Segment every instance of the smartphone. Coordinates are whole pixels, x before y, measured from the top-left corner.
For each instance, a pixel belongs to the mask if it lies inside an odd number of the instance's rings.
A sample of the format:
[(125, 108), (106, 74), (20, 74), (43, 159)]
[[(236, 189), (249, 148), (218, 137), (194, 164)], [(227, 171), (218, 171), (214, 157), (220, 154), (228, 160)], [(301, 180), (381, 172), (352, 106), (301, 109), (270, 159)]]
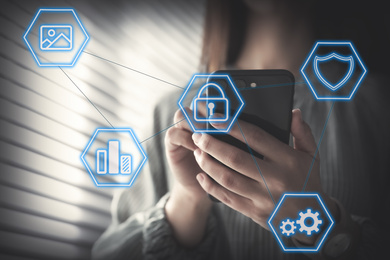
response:
[[(244, 106), (237, 119), (251, 123), (261, 128), (284, 143), (289, 144), (292, 115), (293, 100), (295, 79), (292, 73), (286, 70), (222, 70), (214, 72), (209, 78), (208, 83), (213, 82), (220, 86), (224, 92), (225, 96), (229, 98), (229, 115), (234, 115), (239, 105), (238, 99), (232, 98), (236, 95), (228, 85), (227, 81), (213, 76), (214, 75), (229, 75), (242, 99), (244, 102)], [(240, 141), (227, 134), (216, 133), (211, 135), (217, 138), (241, 149), (263, 160), (263, 156), (254, 150), (249, 148), (247, 144)], [(218, 89), (210, 88), (206, 93), (208, 100), (221, 95)], [(215, 108), (215, 112), (223, 114), (226, 107), (217, 104)], [(206, 128), (213, 128), (209, 123)], [(217, 201), (216, 199), (210, 196), (212, 200)]]

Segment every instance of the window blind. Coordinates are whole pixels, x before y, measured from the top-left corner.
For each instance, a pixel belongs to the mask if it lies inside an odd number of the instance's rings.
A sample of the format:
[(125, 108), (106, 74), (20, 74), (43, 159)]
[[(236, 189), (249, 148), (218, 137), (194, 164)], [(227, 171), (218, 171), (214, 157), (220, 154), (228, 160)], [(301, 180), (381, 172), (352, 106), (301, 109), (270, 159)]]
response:
[[(198, 71), (202, 29), (203, 1), (154, 1), (4, 1), (0, 10), (0, 124), (0, 168), (0, 259), (89, 259), (91, 246), (111, 222), (110, 205), (113, 194), (120, 189), (97, 188), (81, 163), (80, 155), (96, 127), (132, 127), (141, 141), (155, 135), (151, 126), (153, 122), (153, 109), (162, 97), (177, 89), (173, 85), (185, 87), (192, 74)], [(37, 10), (44, 7), (73, 7), (91, 38), (74, 68), (42, 68), (38, 67), (22, 38)], [(141, 176), (148, 168), (147, 164), (140, 173)]]

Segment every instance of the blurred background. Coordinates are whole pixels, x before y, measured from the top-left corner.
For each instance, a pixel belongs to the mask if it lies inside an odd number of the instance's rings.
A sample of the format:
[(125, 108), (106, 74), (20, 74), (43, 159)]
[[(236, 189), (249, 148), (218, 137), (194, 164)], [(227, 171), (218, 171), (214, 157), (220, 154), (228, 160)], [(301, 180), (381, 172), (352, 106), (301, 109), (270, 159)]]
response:
[[(198, 71), (199, 65), (204, 7), (204, 1), (155, 0), (131, 1), (3, 1), (0, 10), (0, 147), (0, 259), (89, 259), (92, 245), (110, 223), (110, 205), (113, 195), (121, 189), (109, 188), (97, 188), (81, 162), (80, 155), (96, 127), (132, 127), (144, 147), (148, 152), (149, 138), (165, 128), (152, 127), (154, 109), (164, 96), (181, 91), (180, 87), (185, 87), (193, 73)], [(22, 38), (39, 7), (73, 7), (91, 38), (74, 68), (39, 68)], [(148, 171), (148, 163), (137, 180), (151, 177), (142, 173)], [(137, 195), (137, 181), (132, 188)], [(163, 81), (139, 73), (134, 70), (153, 76)]]

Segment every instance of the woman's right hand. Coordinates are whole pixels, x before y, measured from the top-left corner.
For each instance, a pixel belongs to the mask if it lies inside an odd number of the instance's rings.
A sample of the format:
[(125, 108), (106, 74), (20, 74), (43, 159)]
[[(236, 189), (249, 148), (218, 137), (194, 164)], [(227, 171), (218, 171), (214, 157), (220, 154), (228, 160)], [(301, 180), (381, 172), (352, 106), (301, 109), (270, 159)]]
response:
[[(175, 113), (174, 120), (175, 126), (170, 128), (166, 133), (165, 142), (166, 152), (169, 165), (175, 179), (175, 183), (168, 201), (165, 208), (167, 219), (170, 223), (173, 229), (174, 235), (177, 241), (182, 245), (186, 247), (195, 247), (203, 238), (207, 220), (212, 203), (209, 199), (206, 192), (202, 188), (196, 178), (196, 175), (202, 171), (195, 159), (193, 151), (197, 148), (192, 139), (192, 130), (180, 109)], [(188, 108), (186, 108), (188, 114), (194, 113)]]

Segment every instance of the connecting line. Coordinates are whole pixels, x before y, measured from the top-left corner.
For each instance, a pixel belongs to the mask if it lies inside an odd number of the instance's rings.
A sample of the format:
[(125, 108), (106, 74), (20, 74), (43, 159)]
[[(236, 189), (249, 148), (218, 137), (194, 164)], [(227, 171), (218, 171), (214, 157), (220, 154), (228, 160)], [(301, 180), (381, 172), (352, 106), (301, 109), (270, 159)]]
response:
[(130, 70), (138, 73), (143, 75), (154, 79), (172, 86), (177, 87), (175, 88), (186, 89), (182, 87), (169, 82), (161, 79), (142, 72), (126, 66), (110, 60), (104, 58), (96, 55), (92, 53), (86, 52), (88, 51), (82, 51), (85, 53), (95, 57), (113, 64)]
[(151, 136), (140, 142), (140, 144), (141, 144), (146, 141), (156, 136), (172, 127), (181, 122), (184, 120), (185, 120), (185, 118), (177, 122), (162, 130)]
[(114, 127), (109, 121), (103, 114), (96, 106), (85, 94), (75, 83), (63, 69), (59, 66), (60, 70), (64, 73), (73, 84), (82, 94), (90, 103), (100, 114), (110, 126), (114, 129), (115, 129)]
[(270, 196), (274, 204), (275, 205), (276, 205), (275, 201), (272, 195), (264, 177), (262, 173), (255, 157), (252, 152), (252, 150), (249, 145), (241, 128), (238, 122), (236, 122), (243, 137), (252, 158), (255, 163), (256, 166), (260, 174), (263, 181)]
[(333, 101), (330, 109), (329, 110), (327, 118), (322, 131), (321, 136), (317, 145), (316, 151), (315, 152), (306, 178), (302, 191), (303, 192), (305, 191), (308, 181), (310, 177), (313, 166), (321, 144), (325, 131), (327, 125), (332, 111), (335, 103), (335, 101)]

